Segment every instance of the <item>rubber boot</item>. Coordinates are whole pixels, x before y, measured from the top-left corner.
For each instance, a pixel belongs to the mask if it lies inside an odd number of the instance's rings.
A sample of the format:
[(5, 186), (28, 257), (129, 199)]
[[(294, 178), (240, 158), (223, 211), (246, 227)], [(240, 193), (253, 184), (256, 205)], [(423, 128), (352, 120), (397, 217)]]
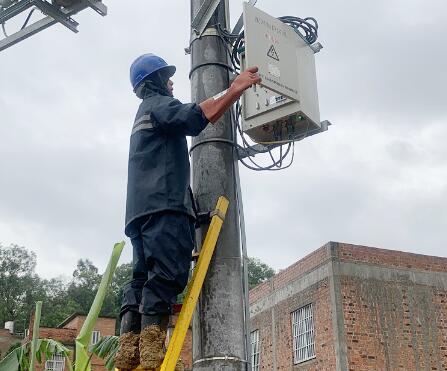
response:
[(143, 369), (148, 370), (157, 370), (162, 364), (165, 354), (164, 347), (169, 319), (169, 315), (159, 314), (161, 315), (142, 315), (140, 341), (139, 345), (140, 353), (140, 363)]
[(137, 367), (138, 367), (140, 359), (139, 348), (139, 344), (141, 325), (141, 314), (131, 311), (127, 311), (122, 315), (121, 322), (119, 344), (119, 349), (115, 356), (114, 361), (115, 367), (121, 370), (132, 370)]

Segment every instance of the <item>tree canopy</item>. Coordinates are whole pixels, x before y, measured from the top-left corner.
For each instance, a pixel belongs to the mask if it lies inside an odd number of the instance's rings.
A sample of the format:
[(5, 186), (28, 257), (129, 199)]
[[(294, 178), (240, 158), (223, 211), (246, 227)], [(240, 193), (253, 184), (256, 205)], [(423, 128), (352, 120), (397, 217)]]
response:
[(275, 270), (257, 258), (249, 257), (248, 262), (248, 281), (250, 289), (267, 280), (275, 275)]

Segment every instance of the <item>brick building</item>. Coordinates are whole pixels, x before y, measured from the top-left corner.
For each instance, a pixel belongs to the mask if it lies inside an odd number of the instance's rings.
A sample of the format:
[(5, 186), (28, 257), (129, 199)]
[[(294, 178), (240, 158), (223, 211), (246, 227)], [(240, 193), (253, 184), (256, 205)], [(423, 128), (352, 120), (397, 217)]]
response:
[[(192, 330), (190, 326), (186, 335), (180, 355), (180, 357), (184, 363), (185, 371), (192, 371)], [(166, 342), (168, 343), (171, 337), (178, 319), (181, 306), (177, 305), (174, 307), (175, 314), (171, 316), (169, 325), (168, 330)]]
[(329, 371), (447, 370), (447, 259), (368, 247), (330, 242), (281, 272), (268, 281), (252, 289), (250, 293), (250, 304), (253, 371), (264, 370)]
[(23, 336), (18, 335), (13, 333), (14, 332), (8, 329), (0, 329), (0, 360), (7, 355), (7, 354), (11, 347), (12, 346), (16, 344), (20, 344), (22, 342)]
[[(39, 332), (39, 338), (48, 338), (59, 341), (72, 351), (75, 349), (75, 340), (80, 331), (83, 324), (85, 322), (86, 316), (82, 314), (75, 313), (64, 321), (56, 328), (40, 327)], [(99, 317), (96, 323), (93, 331), (91, 340), (92, 344), (96, 343), (101, 337), (109, 335), (115, 335), (115, 327), (116, 319), (111, 317)], [(36, 366), (36, 371), (61, 371), (66, 370), (64, 359), (60, 356), (56, 356), (50, 360), (42, 360), (44, 361)], [(91, 364), (92, 366), (92, 371), (101, 371), (106, 370), (104, 366), (104, 361), (93, 355)], [(29, 334), (25, 341), (29, 341), (32, 337), (33, 322), (33, 318), (31, 318), (29, 329)]]

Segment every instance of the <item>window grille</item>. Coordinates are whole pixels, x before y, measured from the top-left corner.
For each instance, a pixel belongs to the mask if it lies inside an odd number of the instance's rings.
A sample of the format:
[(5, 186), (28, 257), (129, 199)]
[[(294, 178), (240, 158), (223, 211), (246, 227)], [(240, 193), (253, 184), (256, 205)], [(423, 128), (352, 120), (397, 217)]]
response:
[(91, 345), (94, 345), (98, 343), (99, 341), (101, 336), (100, 335), (100, 331), (93, 331), (92, 334), (91, 341)]
[(260, 347), (259, 334), (259, 330), (254, 330), (256, 331), (251, 332), (251, 357), (252, 371), (259, 371), (260, 369)]
[(311, 303), (297, 310), (292, 313), (292, 324), (293, 346), (294, 362), (295, 364), (303, 362), (313, 358), (315, 358), (315, 336), (314, 329), (313, 308)]
[(65, 359), (63, 355), (59, 354), (54, 354), (56, 355), (53, 355), (52, 359), (46, 361), (45, 364), (45, 371), (64, 371), (65, 369)]

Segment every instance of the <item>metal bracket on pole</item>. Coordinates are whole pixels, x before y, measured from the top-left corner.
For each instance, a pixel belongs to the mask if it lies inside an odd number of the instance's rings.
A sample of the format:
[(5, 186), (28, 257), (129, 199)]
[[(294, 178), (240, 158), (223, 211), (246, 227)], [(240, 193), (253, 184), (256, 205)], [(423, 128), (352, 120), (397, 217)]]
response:
[[(242, 28), (243, 24), (243, 14), (241, 14), (235, 26), (231, 32), (233, 34), (239, 34)], [(257, 0), (250, 0), (249, 3), (250, 5), (254, 6), (257, 2)]]
[(22, 0), (22, 1), (12, 5), (5, 9), (1, 10), (0, 11), (0, 24), (4, 23), (5, 22), (11, 18), (17, 15), (34, 5), (32, 0)]
[(71, 18), (71, 16), (89, 7), (93, 9), (102, 15), (107, 15), (107, 7), (103, 4), (101, 0), (83, 0), (74, 4), (73, 6), (65, 8), (58, 8), (43, 0), (23, 0), (1, 11), (0, 12), (0, 24), (24, 11), (31, 6), (36, 6), (48, 16), (31, 24), (24, 28), (0, 40), (0, 51), (5, 49), (59, 22), (63, 24), (74, 32), (77, 32), (76, 27), (79, 24)]
[(83, 1), (90, 7), (102, 16), (106, 16), (107, 14), (107, 8), (101, 1), (89, 0), (81, 0)]
[[(273, 144), (267, 145), (261, 144), (257, 144), (246, 148), (238, 147), (237, 152), (238, 150), (238, 157), (240, 160), (249, 157), (253, 157), (258, 154), (267, 152), (271, 150), (284, 144), (283, 142), (278, 144)], [(329, 126), (332, 125), (330, 121), (326, 120), (321, 123), (321, 128), (310, 130), (307, 133), (306, 137), (321, 133), (322, 132), (327, 131)]]
[(221, 0), (204, 0), (198, 12), (195, 16), (191, 23), (191, 27), (196, 34), (200, 37), (205, 29)]
[(69, 16), (56, 7), (45, 1), (39, 0), (33, 0), (35, 6), (36, 6), (45, 14), (51, 17), (72, 31), (76, 33), (78, 32), (77, 27), (79, 23), (75, 21)]

